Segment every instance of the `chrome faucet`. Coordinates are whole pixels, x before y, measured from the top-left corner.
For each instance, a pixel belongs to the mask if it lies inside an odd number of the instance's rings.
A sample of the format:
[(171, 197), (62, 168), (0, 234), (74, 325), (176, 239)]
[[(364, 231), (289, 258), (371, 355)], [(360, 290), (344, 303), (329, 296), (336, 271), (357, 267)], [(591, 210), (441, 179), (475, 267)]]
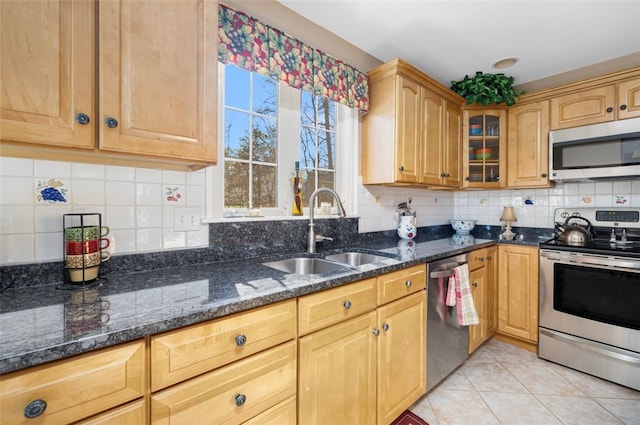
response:
[(315, 200), (319, 194), (325, 192), (331, 194), (335, 199), (339, 217), (346, 217), (346, 213), (338, 194), (333, 189), (322, 187), (314, 191), (309, 198), (309, 219), (308, 242), (308, 246), (307, 253), (316, 253), (316, 243), (325, 240), (334, 240), (331, 238), (320, 235), (316, 235), (314, 219), (314, 210)]

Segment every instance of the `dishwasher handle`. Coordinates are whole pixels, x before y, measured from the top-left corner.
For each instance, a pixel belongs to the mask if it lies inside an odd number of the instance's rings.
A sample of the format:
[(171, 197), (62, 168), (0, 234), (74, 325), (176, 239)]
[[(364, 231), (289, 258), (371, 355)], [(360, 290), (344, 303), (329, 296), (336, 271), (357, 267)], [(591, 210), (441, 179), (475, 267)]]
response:
[(447, 263), (442, 265), (443, 267), (447, 267), (443, 270), (440, 270), (434, 271), (429, 274), (430, 278), (437, 278), (448, 277), (452, 275), (453, 271), (456, 267), (460, 266), (467, 263), (460, 263), (455, 262), (451, 263)]

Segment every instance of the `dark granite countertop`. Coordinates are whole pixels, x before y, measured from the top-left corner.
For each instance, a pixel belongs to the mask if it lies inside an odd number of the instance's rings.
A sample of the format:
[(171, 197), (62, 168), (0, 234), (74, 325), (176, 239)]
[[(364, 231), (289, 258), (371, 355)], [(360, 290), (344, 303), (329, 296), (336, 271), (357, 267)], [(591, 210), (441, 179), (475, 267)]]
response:
[[(100, 286), (83, 290), (59, 290), (56, 285), (10, 288), (0, 293), (0, 373), (5, 373), (193, 324), (329, 288), (376, 275), (470, 251), (497, 242), (489, 239), (473, 239), (460, 246), (448, 238), (428, 241), (404, 241), (392, 240), (357, 247), (359, 251), (381, 253), (390, 258), (378, 263), (363, 266), (359, 269), (320, 275), (301, 275), (287, 274), (262, 265), (263, 262), (283, 258), (283, 256), (224, 261), (111, 276)], [(541, 240), (521, 240), (506, 243), (537, 245)]]

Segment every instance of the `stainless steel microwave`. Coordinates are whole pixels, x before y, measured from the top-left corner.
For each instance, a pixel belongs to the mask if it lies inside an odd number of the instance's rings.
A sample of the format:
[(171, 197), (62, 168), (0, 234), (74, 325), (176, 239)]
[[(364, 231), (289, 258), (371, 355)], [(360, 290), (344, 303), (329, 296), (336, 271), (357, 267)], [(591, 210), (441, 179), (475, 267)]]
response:
[(559, 130), (549, 132), (550, 152), (550, 179), (560, 181), (574, 181), (604, 179), (640, 179), (640, 118), (632, 118), (623, 120)]

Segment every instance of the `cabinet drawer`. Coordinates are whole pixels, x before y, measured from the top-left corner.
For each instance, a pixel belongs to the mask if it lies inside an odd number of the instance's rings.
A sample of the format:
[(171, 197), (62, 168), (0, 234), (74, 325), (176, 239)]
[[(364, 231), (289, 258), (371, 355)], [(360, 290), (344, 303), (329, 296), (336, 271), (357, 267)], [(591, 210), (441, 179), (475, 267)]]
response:
[(419, 265), (385, 274), (377, 278), (377, 301), (378, 305), (382, 305), (410, 294), (417, 292), (426, 288), (426, 265)]
[(374, 310), (376, 306), (375, 277), (339, 287), (300, 297), (298, 301), (299, 325), (299, 334), (304, 335), (314, 331), (359, 315), (366, 312)]
[[(66, 424), (77, 421), (142, 396), (145, 390), (145, 347), (143, 342), (138, 341), (104, 349), (5, 375), (0, 380), (0, 391), (2, 423), (13, 424)], [(40, 416), (34, 419), (29, 419), (24, 416), (24, 409), (35, 400), (43, 400), (46, 404), (46, 408)]]
[(487, 249), (478, 249), (471, 252), (469, 256), (469, 261), (468, 266), (470, 271), (480, 268), (484, 267), (487, 256)]
[(297, 425), (297, 420), (296, 397), (291, 397), (284, 401), (246, 422), (242, 425)]
[(294, 299), (259, 308), (208, 322), (190, 326), (152, 337), (151, 342), (151, 387), (154, 391), (179, 382), (237, 360), (294, 338), (296, 334), (296, 304)]
[(87, 420), (76, 423), (75, 425), (119, 425), (142, 424), (147, 424), (147, 418), (144, 400), (142, 399), (120, 407), (115, 408), (104, 413), (93, 417)]
[(296, 390), (296, 343), (291, 341), (249, 357), (164, 390), (152, 396), (151, 423), (155, 425), (168, 425), (193, 424), (196, 417), (199, 425), (223, 425), (240, 424), (294, 395)]

